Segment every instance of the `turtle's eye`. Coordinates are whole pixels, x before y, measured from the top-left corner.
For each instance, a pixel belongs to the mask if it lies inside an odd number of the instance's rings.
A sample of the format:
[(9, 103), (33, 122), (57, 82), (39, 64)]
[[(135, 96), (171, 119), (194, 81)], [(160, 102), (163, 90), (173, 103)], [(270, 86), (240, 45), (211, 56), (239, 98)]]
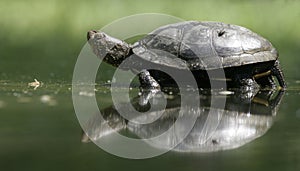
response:
[(225, 30), (219, 30), (221, 31), (217, 31), (218, 37), (220, 37), (224, 35), (226, 33)]

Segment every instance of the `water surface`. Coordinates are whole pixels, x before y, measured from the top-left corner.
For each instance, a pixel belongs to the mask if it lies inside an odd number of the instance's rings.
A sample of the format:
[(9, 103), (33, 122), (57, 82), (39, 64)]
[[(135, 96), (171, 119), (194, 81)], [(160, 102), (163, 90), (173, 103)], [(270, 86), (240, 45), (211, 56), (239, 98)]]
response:
[[(273, 124), (266, 134), (255, 140), (236, 149), (207, 153), (183, 153), (171, 151), (161, 156), (146, 160), (140, 160), (136, 161), (120, 158), (105, 152), (93, 143), (81, 143), (81, 137), (82, 131), (74, 112), (71, 96), (71, 85), (59, 83), (56, 84), (44, 82), (43, 85), (35, 90), (24, 81), (20, 83), (15, 81), (5, 80), (1, 80), (0, 99), (0, 106), (1, 118), (0, 131), (1, 139), (0, 144), (1, 154), (1, 166), (7, 170), (20, 170), (26, 168), (26, 170), (64, 170), (103, 169), (118, 170), (126, 168), (126, 170), (151, 170), (155, 169), (180, 170), (263, 170), (296, 170), (300, 168), (300, 110), (299, 103), (300, 97), (299, 82), (293, 81), (289, 81), (290, 85), (284, 96)], [(96, 86), (98, 101), (102, 101), (99, 106), (103, 108), (110, 105), (109, 89), (105, 86)]]

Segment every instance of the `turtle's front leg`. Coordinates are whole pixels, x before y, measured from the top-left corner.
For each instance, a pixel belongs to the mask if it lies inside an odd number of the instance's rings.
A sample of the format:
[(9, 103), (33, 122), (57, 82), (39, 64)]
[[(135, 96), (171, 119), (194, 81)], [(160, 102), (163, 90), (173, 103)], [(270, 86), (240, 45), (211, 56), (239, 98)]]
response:
[(139, 74), (139, 80), (141, 85), (140, 88), (143, 89), (159, 89), (160, 91), (160, 86), (156, 80), (150, 75), (149, 71), (145, 70), (142, 70)]
[(161, 92), (160, 86), (156, 80), (150, 75), (149, 71), (145, 70), (142, 70), (139, 74), (140, 88), (141, 95), (140, 99), (139, 104), (143, 106), (147, 104), (148, 103), (150, 99), (154, 97), (156, 93)]

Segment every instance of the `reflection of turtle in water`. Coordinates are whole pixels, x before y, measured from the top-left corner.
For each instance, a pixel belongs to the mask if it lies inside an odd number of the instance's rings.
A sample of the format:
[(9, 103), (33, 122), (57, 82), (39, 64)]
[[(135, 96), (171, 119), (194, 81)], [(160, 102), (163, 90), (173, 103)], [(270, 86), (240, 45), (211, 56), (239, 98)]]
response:
[[(144, 70), (147, 68), (155, 65), (159, 68), (166, 67), (172, 72), (184, 73), (185, 68), (191, 70), (200, 87), (209, 83), (207, 72), (213, 72), (224, 68), (226, 78), (221, 79), (227, 80), (228, 85), (233, 87), (250, 86), (250, 88), (257, 83), (262, 86), (276, 86), (272, 76), (276, 77), (281, 87), (285, 88), (286, 86), (279, 64), (277, 51), (270, 42), (257, 34), (243, 27), (239, 26), (215, 22), (206, 22), (188, 21), (168, 25), (158, 28), (131, 46), (125, 42), (109, 36), (103, 32), (93, 31), (88, 31), (88, 41), (92, 48), (95, 54), (111, 65), (118, 66), (131, 55), (128, 65), (132, 71), (140, 73), (139, 75), (142, 88), (159, 88), (166, 85), (176, 83), (166, 74), (157, 70)], [(219, 80), (220, 78), (211, 78), (210, 74), (210, 80)]]
[[(200, 106), (181, 106), (181, 100), (180, 96), (175, 96), (168, 100), (167, 106), (162, 115), (160, 110), (146, 113), (130, 120), (125, 120), (113, 106), (101, 110), (102, 118), (98, 114), (90, 118), (84, 127), (83, 142), (87, 142), (89, 138), (97, 144), (106, 138), (110, 139), (111, 132), (126, 130), (138, 137), (144, 139), (148, 139), (161, 135), (171, 128), (179, 118), (183, 119), (196, 116), (196, 121), (193, 128), (183, 141), (179, 142), (178, 134), (188, 126), (185, 122), (176, 126), (167, 137), (162, 138), (157, 142), (152, 144), (155, 148), (164, 149), (168, 149), (172, 147), (173, 143), (179, 144), (172, 150), (184, 152), (210, 152), (236, 148), (246, 144), (263, 135), (267, 132), (272, 125), (274, 117), (276, 116), (283, 93), (283, 91), (278, 91), (277, 95), (272, 91), (259, 91), (252, 101), (243, 103), (238, 100), (240, 95), (238, 91), (233, 95), (223, 96), (219, 99), (226, 99), (225, 109), (210, 104), (212, 96), (200, 93)], [(150, 120), (158, 115), (160, 118), (149, 124), (138, 124), (136, 121), (147, 118)], [(140, 106), (137, 102), (133, 100), (132, 104), (138, 111), (143, 111), (145, 106)], [(189, 100), (193, 101), (196, 97), (192, 91), (189, 95)], [(123, 107), (127, 109), (127, 102)], [(122, 106), (118, 109), (123, 111)], [(180, 116), (180, 111), (184, 113)]]

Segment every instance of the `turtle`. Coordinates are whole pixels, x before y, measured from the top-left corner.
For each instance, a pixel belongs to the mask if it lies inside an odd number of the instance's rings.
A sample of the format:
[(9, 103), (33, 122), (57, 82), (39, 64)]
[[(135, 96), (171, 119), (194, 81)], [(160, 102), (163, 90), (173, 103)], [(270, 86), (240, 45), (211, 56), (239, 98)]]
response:
[[(286, 89), (286, 84), (278, 58), (278, 52), (269, 41), (258, 34), (244, 27), (236, 25), (219, 22), (205, 21), (186, 21), (182, 22), (170, 24), (159, 27), (136, 42), (131, 44), (113, 37), (103, 32), (92, 30), (87, 32), (87, 38), (93, 52), (105, 62), (119, 68), (123, 62), (127, 61), (128, 67), (123, 67), (123, 69), (129, 69), (138, 74), (142, 88), (151, 89), (160, 89), (165, 86), (177, 83), (168, 74), (157, 69), (147, 69), (150, 65), (153, 68), (168, 68), (170, 72), (175, 72), (183, 77), (186, 70), (191, 71), (199, 87), (209, 85), (211, 80), (226, 81), (228, 87), (241, 87), (245, 86), (251, 88), (256, 86), (265, 87), (276, 87), (276, 83), (273, 78), (274, 75), (277, 78), (279, 85), (282, 89)], [(225, 78), (214, 78), (213, 74), (207, 73), (216, 73), (221, 70), (225, 72)]]

